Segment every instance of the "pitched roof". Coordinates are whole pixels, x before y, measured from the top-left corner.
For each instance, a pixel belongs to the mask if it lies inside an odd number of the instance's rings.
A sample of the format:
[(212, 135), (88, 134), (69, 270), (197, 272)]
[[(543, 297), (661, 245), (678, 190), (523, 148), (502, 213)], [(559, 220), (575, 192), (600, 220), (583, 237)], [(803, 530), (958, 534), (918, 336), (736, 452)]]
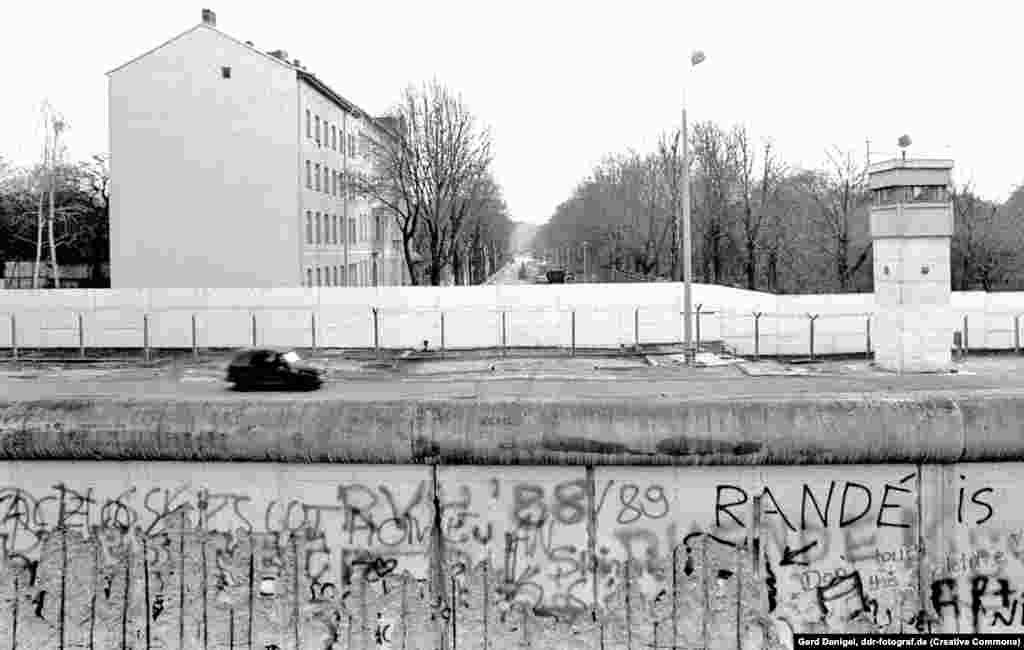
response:
[(343, 97), (315, 75), (286, 61), (238, 40), (230, 35), (206, 23), (202, 22), (194, 26), (107, 72), (108, 76), (149, 55), (199, 29), (207, 29), (232, 42), (289, 69), (295, 70), (299, 78), (304, 80), (325, 96), (336, 103), (345, 110), (354, 114), (358, 117), (361, 116), (383, 131), (388, 132), (387, 128), (376, 118), (352, 102)]
[(289, 63), (242, 42), (226, 33), (219, 30), (205, 23), (199, 23), (153, 48), (139, 55), (109, 71), (105, 74), (108, 76), (149, 55), (199, 29), (206, 29), (211, 31), (222, 37), (227, 39), (238, 45), (262, 56), (282, 66), (294, 69), (294, 66)]

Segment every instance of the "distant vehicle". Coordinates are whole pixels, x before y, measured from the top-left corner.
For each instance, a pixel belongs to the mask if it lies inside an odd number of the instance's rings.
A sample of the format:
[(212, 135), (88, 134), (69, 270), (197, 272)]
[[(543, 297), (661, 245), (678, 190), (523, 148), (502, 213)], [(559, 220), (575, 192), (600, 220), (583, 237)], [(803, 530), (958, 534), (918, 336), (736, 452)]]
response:
[(324, 371), (302, 360), (294, 350), (270, 348), (253, 348), (241, 352), (234, 357), (227, 369), (227, 381), (233, 383), (236, 390), (268, 389), (301, 390), (315, 390), (323, 384)]
[(557, 284), (564, 283), (566, 279), (566, 271), (563, 269), (556, 269), (552, 270), (548, 270), (546, 275), (549, 283), (553, 284)]

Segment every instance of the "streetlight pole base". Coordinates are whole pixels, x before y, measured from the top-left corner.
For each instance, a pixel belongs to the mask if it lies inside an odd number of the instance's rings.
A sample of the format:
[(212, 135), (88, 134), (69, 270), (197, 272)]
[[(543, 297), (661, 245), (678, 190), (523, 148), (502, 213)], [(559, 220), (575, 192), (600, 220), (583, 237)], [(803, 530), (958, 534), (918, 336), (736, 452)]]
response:
[(697, 350), (696, 346), (691, 344), (689, 345), (684, 345), (684, 359), (685, 365), (691, 367), (695, 365), (695, 362)]

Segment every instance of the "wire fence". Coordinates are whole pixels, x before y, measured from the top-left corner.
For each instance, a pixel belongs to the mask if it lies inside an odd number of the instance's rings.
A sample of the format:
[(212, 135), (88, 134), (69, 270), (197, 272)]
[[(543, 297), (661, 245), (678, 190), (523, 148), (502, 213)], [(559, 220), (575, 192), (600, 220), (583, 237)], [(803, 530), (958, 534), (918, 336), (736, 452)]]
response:
[[(684, 317), (677, 303), (662, 305), (608, 305), (600, 307), (502, 306), (431, 307), (323, 306), (313, 309), (251, 305), (228, 308), (179, 308), (145, 310), (110, 307), (74, 312), (57, 308), (6, 312), (0, 321), (0, 349), (7, 349), (15, 360), (28, 350), (69, 350), (84, 358), (93, 350), (140, 349), (145, 358), (160, 349), (189, 350), (197, 357), (202, 350), (266, 345), (307, 349), (373, 350), (418, 349), (434, 350), (544, 348), (563, 349), (573, 355), (577, 349), (625, 348), (682, 345)], [(877, 314), (870, 312), (776, 312), (717, 308), (700, 303), (693, 307), (694, 339), (699, 347), (722, 349), (741, 356), (817, 358), (830, 355), (872, 355), (878, 331)], [(954, 335), (948, 344), (964, 353), (983, 350), (1021, 350), (1021, 311), (953, 311), (954, 322), (945, 325)]]

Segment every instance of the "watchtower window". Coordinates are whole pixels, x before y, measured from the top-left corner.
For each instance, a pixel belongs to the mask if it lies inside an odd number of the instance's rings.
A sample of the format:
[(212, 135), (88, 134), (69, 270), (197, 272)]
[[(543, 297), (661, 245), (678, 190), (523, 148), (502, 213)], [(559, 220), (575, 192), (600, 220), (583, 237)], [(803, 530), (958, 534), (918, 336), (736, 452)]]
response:
[(926, 186), (909, 186), (882, 188), (873, 191), (873, 205), (878, 206), (899, 203), (926, 202), (944, 202), (949, 200), (948, 190), (945, 186), (937, 185), (928, 185)]

